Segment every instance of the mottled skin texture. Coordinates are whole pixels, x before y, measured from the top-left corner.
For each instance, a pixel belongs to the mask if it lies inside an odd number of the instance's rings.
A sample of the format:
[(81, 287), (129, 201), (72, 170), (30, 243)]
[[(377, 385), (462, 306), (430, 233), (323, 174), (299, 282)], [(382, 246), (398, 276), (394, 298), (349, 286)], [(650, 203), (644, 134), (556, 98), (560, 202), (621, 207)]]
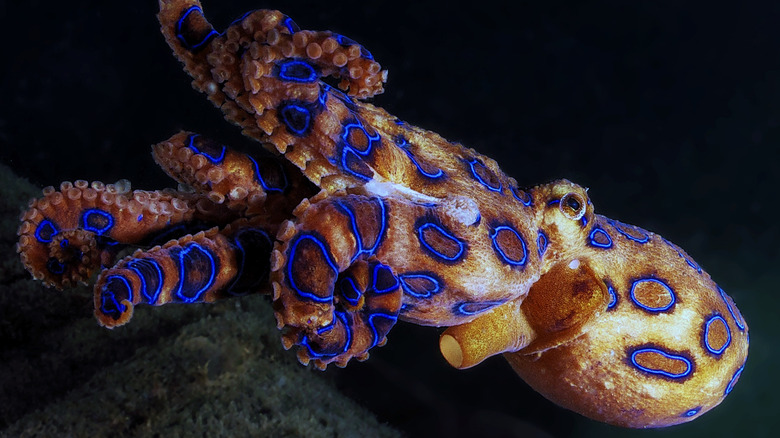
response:
[[(155, 161), (183, 186), (178, 190), (131, 191), (126, 181), (111, 185), (81, 181), (50, 188), (23, 214), (18, 249), (25, 265), (35, 277), (58, 288), (89, 280), (93, 272), (101, 271), (95, 285), (95, 313), (102, 326), (114, 327), (128, 322), (137, 303), (204, 302), (249, 293), (270, 293), (285, 347), (297, 346), (301, 363), (345, 366), (351, 358), (366, 359), (372, 347), (386, 343), (386, 335), (398, 319), (423, 325), (447, 326), (439, 345), (450, 364), (463, 369), (501, 352), (528, 384), (559, 404), (599, 420), (630, 427), (658, 427), (689, 421), (718, 404), (733, 387), (744, 365), (748, 344), (747, 326), (733, 302), (684, 251), (653, 233), (597, 215), (585, 189), (565, 179), (523, 190), (489, 158), (402, 121), (362, 100), (380, 92), (387, 76), (369, 52), (355, 42), (334, 33), (304, 31), (280, 12), (263, 10), (245, 14), (220, 34), (206, 21), (198, 0), (161, 0), (159, 17), (163, 34), (194, 83), (246, 136), (258, 140), (267, 151), (246, 154), (185, 131), (153, 147)], [(138, 249), (117, 262), (126, 247)]]

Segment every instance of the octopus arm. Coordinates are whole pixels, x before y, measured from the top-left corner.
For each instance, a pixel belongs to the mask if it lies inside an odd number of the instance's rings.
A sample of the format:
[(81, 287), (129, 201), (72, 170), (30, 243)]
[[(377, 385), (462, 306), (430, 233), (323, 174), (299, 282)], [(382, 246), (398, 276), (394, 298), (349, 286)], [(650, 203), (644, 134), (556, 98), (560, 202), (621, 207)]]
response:
[[(360, 185), (374, 173), (363, 160), (373, 146), (379, 143), (376, 130), (363, 121), (360, 114), (364, 105), (356, 100), (369, 97), (382, 92), (386, 74), (368, 51), (353, 40), (329, 31), (318, 32), (302, 30), (288, 17), (277, 11), (259, 10), (248, 13), (236, 20), (223, 32), (216, 31), (204, 17), (200, 2), (188, 0), (161, 0), (159, 18), (167, 42), (193, 79), (193, 87), (207, 94), (212, 102), (222, 110), (228, 120), (242, 127), (245, 134), (262, 142), (300, 168), (312, 182), (329, 191)], [(320, 79), (334, 77), (338, 82), (338, 88), (330, 86)]]
[(249, 220), (241, 219), (221, 230), (215, 228), (179, 238), (147, 250), (140, 250), (118, 262), (115, 266), (102, 272), (94, 286), (94, 301), (95, 315), (101, 325), (111, 328), (127, 323), (132, 316), (134, 306), (138, 304), (161, 305), (168, 303), (185, 303), (212, 302), (218, 299), (244, 295), (250, 293), (270, 293), (268, 278), (270, 271), (269, 262), (273, 241), (274, 224), (264, 223), (260, 217)]
[(129, 181), (123, 180), (115, 184), (81, 181), (63, 182), (58, 191), (53, 187), (44, 188), (42, 198), (33, 200), (22, 216), (17, 249), (26, 268), (47, 285), (59, 288), (71, 286), (78, 282), (86, 282), (97, 268), (112, 264), (117, 253), (128, 244), (135, 245), (151, 244), (171, 234), (183, 234), (181, 230), (196, 230), (211, 220), (230, 216), (229, 212), (210, 208), (211, 204), (198, 195), (171, 191), (153, 191), (131, 190)]

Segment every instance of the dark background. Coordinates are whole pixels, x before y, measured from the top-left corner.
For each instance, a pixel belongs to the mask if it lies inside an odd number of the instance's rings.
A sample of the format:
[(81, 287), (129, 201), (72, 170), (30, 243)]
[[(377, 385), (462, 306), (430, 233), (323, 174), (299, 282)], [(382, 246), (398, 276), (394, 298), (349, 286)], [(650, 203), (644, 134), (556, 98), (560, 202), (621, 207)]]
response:
[[(780, 5), (775, 2), (635, 2), (611, 1), (519, 2), (480, 1), (464, 7), (454, 2), (279, 2), (205, 0), (205, 12), (219, 29), (247, 10), (264, 7), (281, 9), (305, 29), (331, 29), (364, 44), (390, 73), (385, 93), (372, 100), (400, 118), (473, 148), (497, 160), (522, 186), (564, 177), (588, 187), (598, 213), (655, 231), (686, 249), (736, 300), (751, 327), (751, 356), (739, 385), (721, 407), (690, 424), (651, 434), (686, 436), (766, 436), (778, 428), (776, 392), (780, 384), (773, 365), (778, 362), (776, 327), (778, 245), (780, 108)], [(4, 45), (0, 60), (0, 160), (40, 187), (74, 179), (112, 181), (128, 177), (137, 188), (155, 189), (173, 185), (150, 159), (149, 146), (184, 128), (241, 143), (237, 129), (193, 89), (159, 33), (155, 1), (86, 1), (62, 2), (28, 0), (23, 2), (0, 1)], [(455, 436), (540, 430), (559, 437), (626, 433), (557, 408), (529, 389), (499, 357), (469, 371), (450, 370), (437, 351), (438, 330), (400, 324), (391, 332), (388, 346), (377, 350), (368, 362), (326, 372), (347, 393), (376, 412), (380, 418), (414, 436)]]

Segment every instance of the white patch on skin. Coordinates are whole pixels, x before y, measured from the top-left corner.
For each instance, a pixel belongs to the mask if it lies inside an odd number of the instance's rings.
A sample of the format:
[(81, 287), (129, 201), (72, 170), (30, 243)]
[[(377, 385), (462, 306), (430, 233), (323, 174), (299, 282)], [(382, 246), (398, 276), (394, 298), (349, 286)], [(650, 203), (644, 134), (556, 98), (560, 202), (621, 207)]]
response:
[(656, 385), (648, 383), (642, 384), (645, 393), (649, 396), (655, 399), (660, 399), (663, 395), (663, 391)]
[(480, 211), (477, 202), (470, 198), (462, 196), (448, 196), (445, 198), (438, 198), (423, 194), (406, 186), (386, 181), (380, 181), (379, 178), (374, 178), (368, 182), (363, 186), (364, 190), (370, 194), (382, 197), (393, 197), (407, 199), (417, 203), (434, 204), (439, 205), (448, 216), (454, 220), (467, 226), (472, 225), (478, 221), (480, 217)]
[(374, 178), (365, 184), (363, 187), (368, 193), (376, 195), (380, 197), (386, 197), (391, 196), (407, 198), (420, 203), (437, 203), (441, 202), (441, 199), (426, 195), (416, 191), (408, 187), (387, 181), (379, 181), (378, 178)]
[(580, 265), (580, 261), (577, 259), (575, 259), (571, 261), (568, 266), (570, 269), (574, 270), (578, 269)]
[(477, 203), (472, 199), (459, 196), (447, 197), (442, 204), (442, 208), (450, 217), (464, 225), (468, 226), (477, 222), (480, 217), (480, 212)]

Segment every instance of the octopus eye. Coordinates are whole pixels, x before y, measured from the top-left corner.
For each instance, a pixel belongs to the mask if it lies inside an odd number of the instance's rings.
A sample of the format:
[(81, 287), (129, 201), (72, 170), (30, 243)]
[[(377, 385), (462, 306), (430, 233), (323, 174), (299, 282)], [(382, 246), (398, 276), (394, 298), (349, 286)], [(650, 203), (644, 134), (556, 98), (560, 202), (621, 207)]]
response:
[(560, 199), (560, 211), (568, 218), (575, 221), (580, 219), (585, 214), (586, 208), (586, 202), (579, 193), (569, 192)]
[(579, 210), (581, 206), (580, 202), (578, 200), (573, 197), (569, 197), (567, 200), (567, 204), (566, 206), (574, 210)]

